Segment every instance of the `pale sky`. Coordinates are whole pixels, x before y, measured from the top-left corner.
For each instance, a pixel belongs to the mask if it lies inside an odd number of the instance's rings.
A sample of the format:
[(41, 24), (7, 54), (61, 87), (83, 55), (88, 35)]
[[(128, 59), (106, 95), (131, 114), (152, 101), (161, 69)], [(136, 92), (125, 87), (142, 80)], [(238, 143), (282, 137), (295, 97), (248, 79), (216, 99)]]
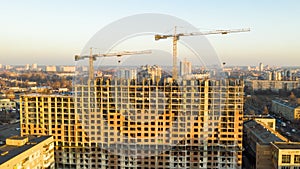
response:
[(158, 13), (171, 15), (183, 19), (201, 30), (250, 28), (252, 32), (223, 36), (219, 36), (215, 35), (207, 37), (221, 60), (227, 63), (227, 65), (258, 65), (259, 61), (266, 65), (291, 66), (300, 66), (300, 1), (296, 0), (246, 0), (242, 1), (234, 0), (191, 0), (187, 1), (179, 0), (154, 0), (148, 1), (130, 0), (124, 1), (120, 0), (94, 1), (71, 1), (47, 0), (43, 1), (33, 0), (9, 0), (11, 1), (0, 1), (0, 64), (11, 64), (15, 65), (36, 63), (46, 65), (54, 64), (61, 65), (74, 64), (73, 58), (75, 54), (80, 53), (89, 39), (99, 30), (109, 24), (121, 18), (137, 14), (148, 13)]

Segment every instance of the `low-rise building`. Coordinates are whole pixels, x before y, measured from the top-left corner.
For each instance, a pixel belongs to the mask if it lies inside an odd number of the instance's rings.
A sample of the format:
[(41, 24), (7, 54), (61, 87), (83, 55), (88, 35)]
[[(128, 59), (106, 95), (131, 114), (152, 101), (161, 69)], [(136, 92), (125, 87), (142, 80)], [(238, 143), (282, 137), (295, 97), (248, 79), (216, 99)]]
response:
[(258, 169), (269, 169), (273, 167), (272, 154), (271, 143), (274, 142), (288, 142), (288, 139), (287, 139), (274, 130), (271, 126), (275, 126), (275, 121), (260, 119), (254, 119), (256, 120), (251, 120), (244, 123), (244, 136), (246, 151), (251, 154), (253, 158), (255, 158), (256, 163), (255, 164), (255, 168)]
[(0, 169), (8, 169), (10, 168), (17, 169), (25, 168), (26, 169), (30, 168), (49, 169), (54, 169), (54, 145), (52, 136), (29, 137), (13, 136), (13, 137), (6, 139), (6, 144), (0, 147)]
[(275, 143), (271, 143), (272, 157), (272, 161), (273, 165), (272, 168), (279, 169), (300, 169), (300, 143), (291, 143), (277, 142), (273, 142)]
[(75, 66), (61, 66), (60, 69), (60, 71), (65, 72), (75, 72), (75, 68), (76, 70)]
[(56, 72), (56, 66), (46, 66), (46, 72)]
[(16, 102), (12, 101), (9, 99), (0, 99), (0, 109), (7, 109), (8, 110), (17, 108), (16, 107)]
[(282, 115), (285, 119), (292, 121), (300, 119), (300, 105), (296, 104), (293, 104), (287, 101), (283, 100), (272, 100), (272, 109), (271, 109), (274, 113)]
[(291, 90), (299, 88), (300, 87), (299, 83), (300, 85), (299, 81), (288, 81), (270, 80), (247, 80), (246, 79), (245, 84), (248, 88), (254, 92), (257, 91), (267, 91), (279, 92), (279, 90), (291, 91)]

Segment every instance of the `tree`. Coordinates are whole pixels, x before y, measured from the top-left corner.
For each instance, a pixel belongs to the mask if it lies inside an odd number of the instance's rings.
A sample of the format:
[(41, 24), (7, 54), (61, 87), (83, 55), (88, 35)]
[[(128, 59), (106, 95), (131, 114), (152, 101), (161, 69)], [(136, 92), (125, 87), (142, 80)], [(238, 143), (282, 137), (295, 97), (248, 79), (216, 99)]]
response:
[(291, 102), (295, 102), (297, 98), (296, 97), (294, 93), (292, 92), (291, 91), (289, 98)]
[(255, 111), (251, 109), (249, 113), (251, 115), (255, 115)]
[(265, 115), (269, 114), (269, 112), (267, 106), (264, 106), (264, 109), (262, 114)]

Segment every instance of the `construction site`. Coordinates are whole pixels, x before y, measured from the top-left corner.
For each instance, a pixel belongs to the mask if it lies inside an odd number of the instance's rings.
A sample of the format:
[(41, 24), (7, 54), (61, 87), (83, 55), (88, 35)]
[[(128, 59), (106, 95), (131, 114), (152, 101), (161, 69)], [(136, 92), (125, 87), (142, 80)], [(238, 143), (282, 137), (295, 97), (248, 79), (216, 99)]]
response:
[[(173, 168), (210, 168), (214, 169), (221, 168), (242, 168), (242, 150), (244, 87), (244, 83), (238, 79), (232, 79), (209, 77), (205, 76), (189, 78), (178, 77), (177, 62), (177, 42), (180, 36), (192, 36), (196, 34), (175, 34), (171, 35), (156, 35), (155, 40), (173, 38), (173, 64), (172, 77), (162, 77), (159, 67), (145, 67), (143, 73), (137, 72), (139, 78), (134, 77), (130, 79), (115, 75), (109, 76), (95, 76), (93, 63), (97, 57), (120, 57), (124, 55), (146, 54), (151, 51), (141, 51), (100, 54), (93, 54), (92, 49), (89, 55), (76, 55), (74, 60), (89, 59), (89, 66), (88, 77), (80, 76), (73, 87), (75, 93), (69, 96), (36, 94), (24, 95), (20, 98), (21, 120), (21, 135), (53, 135), (55, 146), (55, 158), (56, 168), (120, 168), (124, 169)], [(238, 30), (226, 31), (222, 30), (203, 33), (196, 35), (221, 34), (249, 31), (250, 30)]]

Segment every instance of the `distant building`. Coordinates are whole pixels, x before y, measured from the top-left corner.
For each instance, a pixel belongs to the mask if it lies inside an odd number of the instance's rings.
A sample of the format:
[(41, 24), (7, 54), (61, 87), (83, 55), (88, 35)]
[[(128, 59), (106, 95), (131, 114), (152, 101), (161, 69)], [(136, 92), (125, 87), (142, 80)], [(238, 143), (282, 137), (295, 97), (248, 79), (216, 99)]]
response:
[(180, 76), (188, 75), (192, 73), (192, 66), (191, 62), (190, 62), (185, 59), (184, 60), (180, 62)]
[(60, 72), (55, 75), (57, 75), (61, 77), (74, 76), (75, 76), (75, 72)]
[(273, 72), (267, 71), (264, 78), (266, 80), (272, 80), (272, 73)]
[(300, 85), (299, 81), (287, 81), (269, 80), (246, 80), (245, 83), (245, 85), (249, 87), (250, 90), (255, 91), (264, 91), (266, 90), (275, 92), (279, 92), (279, 90), (290, 91), (294, 89), (296, 89), (300, 87)]
[(275, 128), (270, 126), (275, 126), (275, 119), (254, 119), (256, 120), (251, 120), (244, 123), (244, 138), (245, 143), (244, 147), (246, 147), (246, 151), (255, 159), (255, 168), (258, 169), (269, 169), (274, 168), (273, 166), (274, 161), (272, 161), (272, 147), (271, 143), (274, 142), (287, 142), (288, 140), (273, 129)]
[(277, 72), (277, 80), (281, 81), (282, 80), (282, 76), (281, 72)]
[(7, 144), (0, 147), (0, 168), (3, 169), (41, 169), (54, 169), (55, 165), (54, 160), (54, 145), (53, 141), (52, 136), (43, 136), (30, 138), (26, 137), (14, 136), (5, 140)]
[(136, 79), (137, 77), (137, 73), (136, 69), (119, 69), (118, 71), (117, 69), (116, 76), (117, 78), (128, 79), (133, 80), (131, 79)]
[(195, 79), (193, 80), (198, 79), (207, 79), (211, 76), (210, 75), (209, 73), (205, 73), (201, 74), (189, 74), (183, 75), (183, 77), (182, 78), (186, 80), (192, 80)]
[(60, 69), (60, 71), (65, 72), (75, 72), (75, 66), (61, 66)]
[(56, 66), (46, 66), (46, 72), (56, 72)]
[(37, 70), (38, 68), (38, 67), (36, 63), (34, 63), (33, 65), (32, 63), (31, 70)]
[(7, 110), (11, 109), (15, 109), (16, 107), (16, 102), (12, 101), (9, 99), (0, 99), (0, 108), (3, 109), (7, 109)]
[(259, 63), (259, 70), (261, 73), (264, 69), (264, 67), (263, 63)]
[(68, 92), (70, 90), (67, 88), (58, 88), (58, 92), (61, 93)]
[(275, 113), (282, 115), (285, 119), (292, 121), (300, 119), (300, 105), (296, 104), (293, 104), (287, 101), (281, 100), (272, 100), (272, 108), (271, 110)]
[(162, 75), (162, 70), (160, 66), (155, 65), (151, 66), (147, 65), (145, 66), (141, 66), (140, 70), (137, 74), (137, 78), (139, 82), (143, 81), (144, 80), (152, 80), (153, 84), (154, 83), (160, 80)]
[(29, 70), (30, 69), (30, 65), (28, 64), (27, 63), (24, 67), (24, 70)]
[(12, 66), (8, 65), (5, 65), (5, 70), (8, 70), (12, 69)]

